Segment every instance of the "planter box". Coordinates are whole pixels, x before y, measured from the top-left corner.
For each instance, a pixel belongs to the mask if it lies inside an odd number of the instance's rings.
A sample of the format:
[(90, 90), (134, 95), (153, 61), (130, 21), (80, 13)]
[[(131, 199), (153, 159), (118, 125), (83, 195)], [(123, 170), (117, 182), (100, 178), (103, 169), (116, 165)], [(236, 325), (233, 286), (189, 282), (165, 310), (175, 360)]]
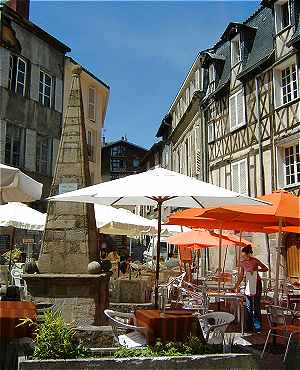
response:
[(21, 361), (19, 370), (107, 370), (153, 370), (157, 369), (164, 370), (176, 370), (183, 369), (187, 370), (202, 369), (208, 370), (212, 369), (240, 369), (257, 370), (262, 368), (254, 356), (249, 354), (220, 354), (216, 355), (207, 355), (195, 356), (173, 357), (145, 358), (99, 358), (64, 360), (29, 360)]

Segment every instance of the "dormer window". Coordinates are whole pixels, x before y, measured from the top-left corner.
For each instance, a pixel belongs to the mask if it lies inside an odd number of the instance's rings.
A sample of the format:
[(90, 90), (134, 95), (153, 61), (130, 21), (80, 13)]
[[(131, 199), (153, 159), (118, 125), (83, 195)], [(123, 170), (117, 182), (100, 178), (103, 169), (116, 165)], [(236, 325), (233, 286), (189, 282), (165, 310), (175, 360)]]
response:
[(213, 92), (215, 88), (215, 82), (216, 78), (215, 67), (212, 63), (209, 67), (209, 93)]
[(275, 12), (276, 28), (276, 32), (278, 33), (286, 28), (291, 25), (291, 20), (290, 7), (289, 0), (278, 0), (275, 5)]
[(240, 39), (240, 35), (238, 35), (232, 39), (231, 44), (231, 63), (232, 67), (233, 67), (238, 64), (241, 60), (241, 48)]

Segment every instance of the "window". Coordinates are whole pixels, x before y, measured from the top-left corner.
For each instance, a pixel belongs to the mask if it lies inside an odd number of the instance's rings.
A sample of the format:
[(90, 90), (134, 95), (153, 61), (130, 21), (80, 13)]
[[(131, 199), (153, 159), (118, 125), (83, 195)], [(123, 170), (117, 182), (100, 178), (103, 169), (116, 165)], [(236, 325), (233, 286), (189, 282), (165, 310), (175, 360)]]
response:
[(48, 175), (51, 167), (49, 161), (49, 155), (50, 147), (48, 138), (43, 136), (37, 135), (36, 152), (36, 166), (37, 172), (44, 175)]
[(230, 130), (233, 130), (242, 126), (246, 123), (245, 116), (244, 94), (244, 92), (242, 88), (240, 91), (233, 95), (229, 98), (229, 114), (230, 126)]
[(111, 152), (111, 156), (124, 156), (126, 154), (126, 150), (125, 146), (120, 145), (112, 147)]
[(138, 169), (140, 165), (140, 160), (138, 159), (134, 159), (133, 162), (133, 166), (136, 170), (137, 167)]
[(232, 39), (231, 44), (231, 63), (232, 67), (233, 67), (241, 61), (241, 54), (240, 39), (240, 35), (237, 35), (236, 37)]
[(18, 167), (22, 167), (24, 163), (24, 129), (22, 128), (8, 123), (6, 127), (6, 131), (5, 152), (5, 163), (14, 166)]
[(279, 0), (275, 5), (275, 13), (276, 27), (276, 31), (277, 33), (283, 30), (289, 26), (291, 22), (290, 15), (290, 8), (289, 1), (287, 0)]
[(45, 106), (49, 108), (51, 107), (51, 103), (52, 91), (53, 80), (51, 76), (45, 72), (41, 71), (40, 72), (39, 91), (39, 102), (43, 104)]
[(189, 176), (189, 157), (190, 159), (189, 154), (189, 139), (187, 139), (185, 143), (185, 163), (186, 171), (186, 175)]
[(126, 170), (126, 161), (123, 159), (112, 159), (111, 162), (111, 171), (122, 171)]
[(298, 87), (297, 68), (296, 64), (292, 64), (292, 65), (286, 68), (281, 71), (281, 90), (282, 104), (285, 104), (297, 98), (298, 96)]
[(214, 141), (215, 139), (215, 124), (212, 122), (208, 124), (208, 143), (210, 143)]
[(27, 64), (25, 60), (19, 57), (15, 56), (10, 56), (9, 77), (9, 88), (13, 91), (20, 95), (24, 96), (25, 94), (26, 83), (27, 71)]
[(216, 77), (215, 68), (213, 64), (212, 63), (209, 67), (209, 87), (208, 92), (210, 93), (214, 91), (215, 89), (215, 81)]
[(89, 130), (87, 132), (87, 142), (88, 156), (90, 161), (93, 161), (94, 159), (94, 137), (93, 133)]
[(185, 92), (186, 100), (187, 107), (189, 105), (190, 101), (190, 92), (188, 87)]
[(299, 151), (300, 146), (299, 141), (297, 144), (284, 148), (284, 156), (285, 178), (285, 185), (287, 186), (300, 183), (300, 149)]
[(245, 159), (240, 161), (232, 163), (231, 169), (232, 187), (232, 191), (246, 195), (248, 195), (248, 177), (247, 160)]
[(88, 116), (90, 120), (95, 121), (96, 112), (95, 111), (96, 91), (94, 87), (90, 87), (89, 89), (88, 102)]

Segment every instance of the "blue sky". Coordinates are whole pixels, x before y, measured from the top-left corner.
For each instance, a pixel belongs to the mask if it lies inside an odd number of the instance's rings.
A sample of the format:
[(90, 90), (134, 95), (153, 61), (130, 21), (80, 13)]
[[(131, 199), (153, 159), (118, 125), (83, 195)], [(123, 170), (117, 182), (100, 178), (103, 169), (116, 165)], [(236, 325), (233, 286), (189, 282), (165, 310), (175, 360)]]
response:
[(259, 1), (244, 1), (146, 2), (57, 1), (31, 1), (31, 20), (72, 48), (71, 56), (108, 84), (111, 89), (108, 111), (105, 122), (105, 135), (108, 140), (118, 139), (126, 134), (129, 141), (148, 148), (155, 142), (155, 135), (161, 121), (167, 111), (198, 51), (214, 44), (230, 21), (240, 21), (246, 19), (259, 5)]

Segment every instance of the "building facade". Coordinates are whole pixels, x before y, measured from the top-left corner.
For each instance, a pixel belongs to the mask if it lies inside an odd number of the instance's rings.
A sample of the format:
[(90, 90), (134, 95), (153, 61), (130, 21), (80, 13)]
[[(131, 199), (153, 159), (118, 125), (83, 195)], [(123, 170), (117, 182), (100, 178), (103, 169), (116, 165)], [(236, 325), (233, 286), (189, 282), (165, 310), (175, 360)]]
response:
[(0, 5), (1, 28), (0, 33), (0, 162), (17, 167), (44, 184), (43, 191), (44, 198), (49, 194), (62, 127), (64, 64), (65, 54), (70, 51), (68, 47), (34, 24), (29, 19), (29, 1), (14, 0)]
[(108, 181), (123, 177), (137, 173), (141, 171), (141, 162), (147, 153), (147, 149), (138, 146), (134, 144), (127, 141), (127, 138), (123, 137), (121, 138), (123, 139), (109, 143), (104, 143), (102, 149), (102, 163), (101, 167), (102, 175), (102, 181)]
[[(80, 76), (82, 96), (84, 112), (86, 132), (86, 137), (88, 146), (89, 162), (89, 166), (92, 184), (97, 184), (101, 182), (101, 157), (102, 135), (102, 130), (107, 109), (110, 89), (108, 85), (95, 76), (81, 65), (82, 71)], [(68, 100), (71, 86), (73, 68), (79, 64), (70, 57), (66, 57), (65, 62), (64, 100), (64, 113), (68, 104)]]
[[(198, 94), (195, 110), (199, 129), (195, 133), (194, 141), (191, 131), (184, 128), (192, 121), (187, 118), (185, 107), (183, 87), (179, 91), (175, 109), (172, 105), (169, 111), (172, 116), (172, 128), (167, 136), (166, 146), (170, 140), (172, 163), (168, 167), (191, 176), (196, 176), (217, 185), (254, 197), (269, 193), (277, 189), (285, 189), (300, 195), (300, 108), (299, 87), (300, 5), (297, 0), (279, 0), (277, 1), (263, 1), (255, 13), (242, 23), (233, 22), (228, 25), (217, 44), (200, 53), (200, 62), (198, 90), (194, 92), (192, 102)], [(300, 261), (300, 242), (298, 236), (291, 234), (286, 237), (282, 261), (282, 271), (291, 277), (300, 278), (300, 263), (292, 264), (292, 260)], [(263, 235), (249, 235), (258, 246), (255, 254), (267, 263), (273, 264), (275, 255), (276, 235), (271, 235), (268, 239)], [(178, 143), (184, 143), (183, 149)], [(228, 268), (233, 268), (229, 261)], [(161, 125), (160, 130), (165, 126)]]
[(167, 114), (162, 121), (156, 136), (161, 138), (164, 143), (162, 158), (162, 166), (193, 177), (204, 178), (203, 168), (202, 163), (203, 161), (201, 149), (202, 130), (201, 121), (200, 102), (206, 87), (205, 73), (202, 67), (203, 54), (199, 53), (193, 63), (181, 87), (171, 105)]

